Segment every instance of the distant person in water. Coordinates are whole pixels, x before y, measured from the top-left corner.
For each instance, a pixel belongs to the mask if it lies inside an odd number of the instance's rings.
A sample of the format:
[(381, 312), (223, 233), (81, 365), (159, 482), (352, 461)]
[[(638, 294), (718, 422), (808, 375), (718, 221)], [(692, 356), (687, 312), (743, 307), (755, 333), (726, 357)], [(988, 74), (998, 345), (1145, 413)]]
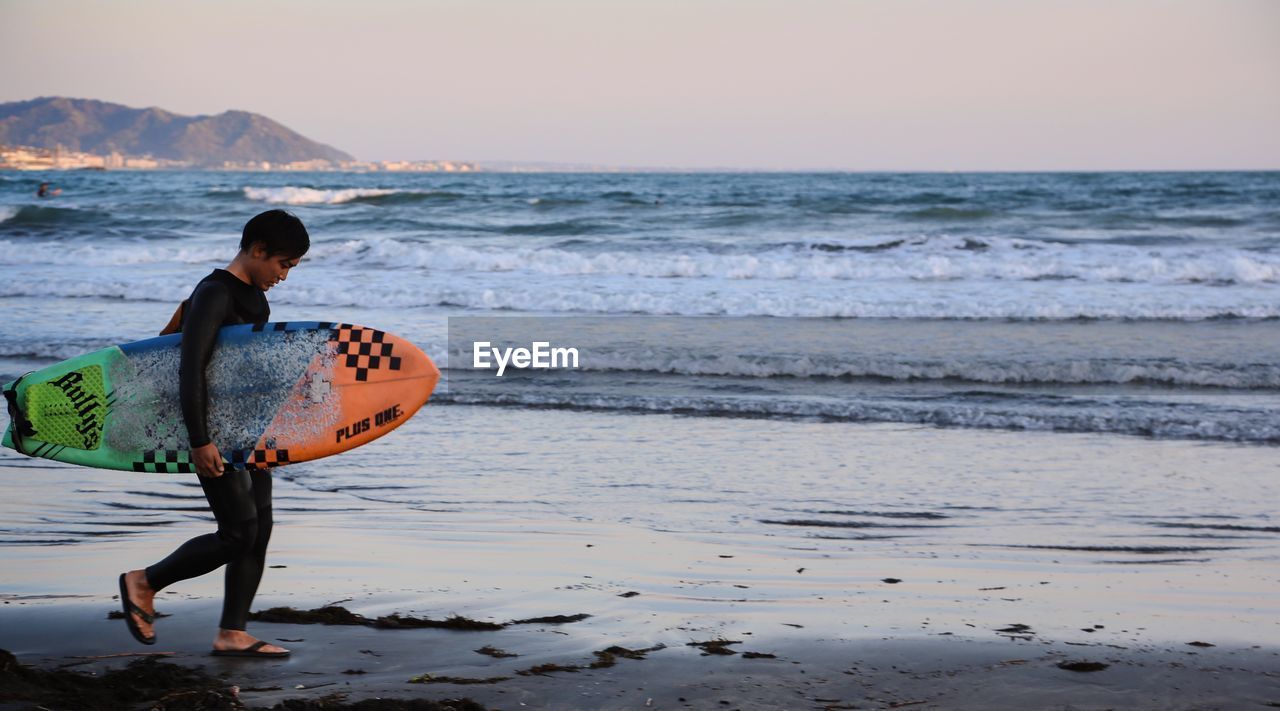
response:
[(37, 197), (44, 198), (58, 195), (63, 191), (59, 188), (50, 189), (50, 183), (46, 182), (41, 182), (37, 192)]
[(220, 625), (212, 645), (213, 655), (268, 658), (288, 656), (289, 650), (256, 639), (245, 631), (250, 607), (263, 573), (267, 546), (272, 530), (271, 475), (267, 469), (237, 470), (227, 466), (209, 432), (206, 371), (220, 327), (228, 325), (267, 322), (270, 312), (265, 292), (285, 279), (309, 248), (309, 236), (302, 222), (290, 213), (276, 209), (256, 215), (244, 226), (239, 251), (226, 269), (216, 269), (197, 284), (190, 297), (178, 309), (162, 333), (182, 332), (178, 393), (190, 442), (190, 458), (217, 525), (217, 531), (190, 539), (158, 563), (119, 575), (119, 590), (129, 632), (143, 644), (155, 644), (153, 600), (157, 592), (177, 582), (201, 576), (225, 565), (225, 590)]

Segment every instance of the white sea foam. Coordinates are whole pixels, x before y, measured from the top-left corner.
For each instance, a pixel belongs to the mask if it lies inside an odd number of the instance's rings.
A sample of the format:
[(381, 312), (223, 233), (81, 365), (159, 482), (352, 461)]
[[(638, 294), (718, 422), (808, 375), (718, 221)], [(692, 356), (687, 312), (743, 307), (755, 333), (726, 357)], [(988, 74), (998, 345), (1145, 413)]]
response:
[[(272, 303), (310, 306), (374, 308), (441, 308), (515, 312), (850, 318), (904, 318), (1054, 320), (1085, 318), (1120, 319), (1199, 320), (1227, 317), (1280, 319), (1280, 301), (1270, 285), (1239, 286), (1229, 289), (1191, 285), (1098, 284), (1024, 283), (1017, 289), (1000, 282), (923, 282), (899, 281), (849, 286), (847, 282), (803, 282), (658, 280), (616, 276), (595, 279), (539, 277), (515, 273), (448, 275), (403, 271), (395, 276), (311, 264), (269, 295)], [(75, 269), (17, 274), (0, 283), (0, 297), (100, 297), (138, 301), (182, 300), (205, 269), (187, 266), (185, 278), (174, 276), (173, 270)]]
[(400, 191), (389, 189), (357, 188), (323, 190), (305, 187), (285, 186), (284, 187), (266, 188), (245, 187), (243, 191), (246, 199), (274, 204), (305, 205), (310, 204), (340, 204), (367, 197), (375, 197), (393, 194)]
[[(366, 265), (398, 270), (433, 270), (470, 274), (519, 273), (560, 277), (639, 277), (647, 279), (720, 279), (740, 281), (871, 282), (1068, 282), (1127, 284), (1190, 284), (1211, 287), (1280, 284), (1280, 254), (1234, 249), (1062, 245), (993, 239), (993, 248), (978, 252), (957, 249), (950, 239), (932, 238), (913, 246), (875, 252), (829, 252), (790, 247), (728, 253), (692, 248), (674, 252), (608, 251), (590, 252), (556, 248), (477, 246), (385, 238), (316, 243), (306, 257), (309, 264)], [(158, 263), (192, 264), (228, 258), (226, 245), (194, 246), (99, 242), (91, 244), (57, 244), (59, 258), (106, 266)], [(0, 240), (0, 265), (23, 265), (47, 262), (48, 252), (24, 241)]]
[(12, 218), (18, 214), (20, 208), (15, 206), (0, 206), (0, 224)]
[(166, 245), (162, 246), (133, 244), (81, 243), (36, 244), (5, 240), (0, 240), (0, 265), (30, 265), (50, 263), (53, 253), (59, 263), (89, 265), (105, 267), (156, 264), (193, 264), (208, 263), (225, 264), (234, 253), (234, 246), (229, 252), (226, 246), (212, 247)]
[(43, 276), (39, 274), (27, 274), (0, 283), (0, 297), (35, 297), (46, 299), (54, 297), (75, 298), (105, 298), (126, 301), (167, 301), (175, 304), (188, 297), (197, 279), (181, 282), (169, 276), (157, 275), (129, 275), (117, 270), (81, 278), (71, 275)]
[(1225, 248), (1093, 246), (1051, 244), (1012, 239), (992, 240), (990, 248), (979, 251), (959, 249), (960, 240), (931, 237), (903, 247), (868, 253), (856, 251), (829, 252), (796, 247), (770, 248), (754, 252), (719, 253), (700, 248), (666, 253), (622, 251), (585, 252), (554, 248), (475, 247), (388, 239), (373, 239), (318, 246), (315, 257), (347, 258), (382, 265), (468, 272), (522, 272), (563, 276), (620, 275), (660, 278), (717, 278), (736, 279), (871, 281), (894, 280), (931, 281), (985, 280), (1020, 281), (1073, 280), (1092, 282), (1124, 282), (1237, 284), (1280, 283), (1280, 255)]
[[(790, 245), (724, 252), (690, 246), (671, 252), (488, 246), (373, 236), (367, 239), (316, 243), (290, 285), (272, 292), (272, 302), (322, 306), (433, 307), (510, 311), (800, 317), (1060, 320), (1077, 318), (1198, 320), (1225, 317), (1280, 318), (1280, 254), (1231, 248), (1135, 247), (1108, 245), (1064, 245), (990, 239), (982, 250), (948, 238), (933, 238), (875, 251), (830, 251)], [(200, 239), (154, 243), (131, 241), (63, 241), (51, 244), (0, 238), (0, 266), (15, 266), (0, 286), (0, 296), (106, 297), (139, 300), (184, 298), (205, 269), (223, 265), (230, 256), (226, 244)], [(31, 270), (28, 266), (49, 264), (55, 253), (58, 270)]]

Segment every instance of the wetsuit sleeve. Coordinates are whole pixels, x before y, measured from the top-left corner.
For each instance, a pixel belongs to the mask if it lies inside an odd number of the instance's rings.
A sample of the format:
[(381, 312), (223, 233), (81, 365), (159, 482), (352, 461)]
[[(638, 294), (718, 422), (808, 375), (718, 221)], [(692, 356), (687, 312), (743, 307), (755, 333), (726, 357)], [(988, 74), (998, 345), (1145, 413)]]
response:
[(179, 373), (179, 395), (184, 419), (188, 432), (191, 448), (197, 448), (210, 443), (207, 424), (207, 368), (219, 330), (232, 306), (232, 297), (226, 285), (206, 281), (192, 294), (182, 328), (181, 355)]

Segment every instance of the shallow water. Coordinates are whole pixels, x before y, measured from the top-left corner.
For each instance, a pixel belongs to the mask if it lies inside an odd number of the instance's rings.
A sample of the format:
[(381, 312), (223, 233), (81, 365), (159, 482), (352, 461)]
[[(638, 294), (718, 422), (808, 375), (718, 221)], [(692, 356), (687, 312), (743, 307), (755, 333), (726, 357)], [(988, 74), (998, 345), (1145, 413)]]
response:
[[(1001, 623), (1032, 622), (1040, 633), (1087, 640), (1082, 623), (1114, 625), (1108, 639), (1164, 640), (1193, 635), (1258, 643), (1280, 641), (1274, 592), (1280, 560), (1280, 529), (1270, 505), (1279, 493), (1270, 458), (1252, 446), (1083, 435), (946, 430), (920, 427), (450, 406), (426, 409), (408, 426), (354, 455), (276, 469), (277, 534), (272, 561), (290, 569), (269, 572), (266, 599), (306, 607), (354, 595), (364, 613), (469, 611), (478, 616), (575, 613), (557, 591), (583, 590), (594, 615), (628, 590), (662, 616), (691, 620), (750, 613), (807, 626), (851, 625), (849, 631), (975, 634), (971, 622), (987, 636)], [(39, 560), (38, 568), (6, 581), (6, 594), (72, 594), (96, 590), (81, 563), (87, 554), (108, 568), (164, 551), (207, 526), (199, 490), (190, 477), (101, 472), (57, 465), (40, 470), (8, 453), (1, 462), (10, 495), (0, 507), (4, 556), (17, 567)], [(217, 595), (219, 576), (180, 585), (182, 594)], [(884, 594), (900, 604), (893, 610), (876, 608)]]

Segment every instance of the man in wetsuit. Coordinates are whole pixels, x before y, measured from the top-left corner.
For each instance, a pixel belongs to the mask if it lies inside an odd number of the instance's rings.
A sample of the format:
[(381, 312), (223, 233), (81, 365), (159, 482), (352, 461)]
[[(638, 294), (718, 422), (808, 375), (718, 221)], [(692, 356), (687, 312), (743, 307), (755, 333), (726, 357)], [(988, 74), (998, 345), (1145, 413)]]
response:
[(267, 322), (270, 312), (265, 292), (284, 279), (309, 248), (309, 235), (299, 218), (282, 210), (270, 210), (254, 217), (244, 226), (239, 252), (225, 269), (216, 269), (197, 284), (190, 298), (181, 305), (165, 331), (181, 330), (180, 395), (182, 410), (190, 441), (191, 454), (203, 491), (217, 522), (218, 530), (189, 540), (164, 559), (144, 570), (134, 570), (119, 576), (121, 599), (130, 632), (143, 644), (155, 643), (153, 598), (157, 592), (178, 581), (197, 577), (225, 565), (225, 592), (219, 632), (212, 643), (214, 656), (285, 657), (290, 651), (255, 639), (245, 631), (248, 613), (265, 566), (265, 555), (272, 528), (271, 477), (267, 470), (236, 470), (225, 465), (216, 443), (210, 439), (207, 421), (206, 370), (219, 329), (226, 325)]

